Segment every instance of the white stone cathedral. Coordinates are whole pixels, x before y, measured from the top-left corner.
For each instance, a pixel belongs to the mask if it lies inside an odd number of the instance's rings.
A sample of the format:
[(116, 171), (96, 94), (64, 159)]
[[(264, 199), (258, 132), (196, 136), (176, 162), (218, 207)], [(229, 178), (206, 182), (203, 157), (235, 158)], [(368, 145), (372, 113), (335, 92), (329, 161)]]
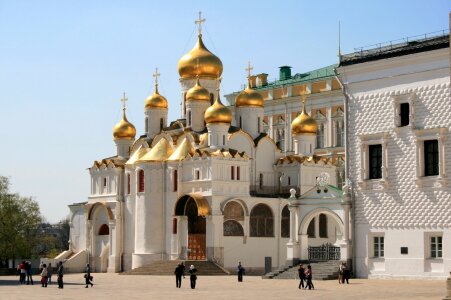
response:
[[(331, 243), (341, 250), (341, 259), (346, 260), (348, 246), (346, 233), (349, 210), (342, 202), (340, 190), (336, 188), (336, 165), (343, 163), (343, 157), (314, 155), (317, 123), (305, 110), (305, 98), (302, 113), (290, 124), (295, 150), (284, 154), (263, 130), (264, 98), (249, 86), (238, 95), (232, 110), (222, 104), (220, 98), (219, 83), (223, 68), (222, 61), (208, 50), (202, 40), (200, 21), (198, 39), (193, 49), (180, 59), (178, 65), (181, 87), (182, 118), (168, 123), (168, 101), (158, 91), (158, 72), (155, 73), (155, 92), (144, 100), (145, 133), (136, 139), (136, 128), (126, 119), (125, 98), (122, 120), (113, 128), (113, 136), (116, 147), (116, 155), (96, 161), (89, 169), (91, 180), (91, 192), (87, 202), (70, 205), (71, 215), (70, 249), (60, 255), (59, 259), (67, 259), (66, 267), (73, 271), (81, 270), (88, 261), (96, 272), (118, 272), (138, 268), (154, 261), (183, 259), (212, 261), (225, 268), (234, 270), (239, 259), (250, 270), (263, 271), (265, 257), (272, 257), (272, 267), (276, 268), (308, 257), (308, 247)], [(289, 199), (289, 190), (293, 188), (293, 196)]]

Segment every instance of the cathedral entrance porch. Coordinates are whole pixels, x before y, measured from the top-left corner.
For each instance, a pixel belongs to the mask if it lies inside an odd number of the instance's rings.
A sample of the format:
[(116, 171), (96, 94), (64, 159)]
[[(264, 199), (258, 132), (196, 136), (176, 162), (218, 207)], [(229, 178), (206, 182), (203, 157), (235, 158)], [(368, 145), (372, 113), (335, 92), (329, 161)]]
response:
[(178, 233), (179, 247), (179, 259), (198, 260), (207, 260), (206, 233), (206, 216), (209, 211), (208, 203), (203, 196), (195, 194), (191, 194), (183, 196), (177, 201), (175, 209), (175, 215), (181, 217), (179, 222), (180, 224)]

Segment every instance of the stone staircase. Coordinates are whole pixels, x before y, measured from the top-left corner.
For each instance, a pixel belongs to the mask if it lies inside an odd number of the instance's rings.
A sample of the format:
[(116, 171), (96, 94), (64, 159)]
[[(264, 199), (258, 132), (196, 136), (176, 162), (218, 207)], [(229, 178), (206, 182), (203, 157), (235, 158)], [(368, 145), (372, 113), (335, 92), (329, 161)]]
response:
[[(303, 262), (305, 269), (309, 263), (312, 266), (313, 280), (332, 280), (338, 278), (338, 268), (341, 261), (321, 261), (315, 262)], [(298, 269), (299, 265), (285, 268), (264, 275), (264, 278), (279, 279), (296, 279), (298, 274)]]
[[(156, 261), (144, 266), (128, 271), (119, 274), (126, 275), (174, 275), (174, 271), (178, 263), (182, 262), (178, 260), (165, 260), (163, 261)], [(198, 270), (197, 275), (201, 276), (206, 275), (210, 276), (213, 275), (230, 275), (230, 273), (226, 270), (214, 263), (210, 261), (199, 261), (184, 261), (186, 267), (186, 271), (187, 276), (190, 265), (194, 265), (197, 270)]]

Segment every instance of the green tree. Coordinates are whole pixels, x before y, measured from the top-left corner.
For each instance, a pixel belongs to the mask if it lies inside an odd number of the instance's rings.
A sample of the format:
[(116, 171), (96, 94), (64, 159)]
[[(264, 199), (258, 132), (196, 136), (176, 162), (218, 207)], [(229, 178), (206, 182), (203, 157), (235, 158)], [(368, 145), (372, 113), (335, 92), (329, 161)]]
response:
[(11, 194), (9, 191), (9, 179), (0, 175), (0, 264), (6, 263), (7, 259), (27, 258), (32, 257), (36, 254), (34, 251), (37, 240), (37, 236), (39, 225), (42, 221), (38, 203), (31, 198), (22, 197), (18, 194)]

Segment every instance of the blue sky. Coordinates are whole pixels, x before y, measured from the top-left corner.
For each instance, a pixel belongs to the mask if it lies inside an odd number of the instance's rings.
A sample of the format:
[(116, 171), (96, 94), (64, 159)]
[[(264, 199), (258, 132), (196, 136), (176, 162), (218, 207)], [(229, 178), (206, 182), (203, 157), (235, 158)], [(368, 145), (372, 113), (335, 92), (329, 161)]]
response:
[(338, 21), (341, 21), (341, 41), (343, 53), (353, 52), (354, 48), (450, 28), (448, 14), (451, 9), (451, 1), (429, 1), (199, 1), (12, 1), (0, 0), (0, 118), (3, 124), (0, 134), (0, 175), (10, 177), (13, 191), (25, 196), (33, 196), (40, 204), (43, 215), (51, 222), (56, 222), (68, 214), (67, 204), (86, 201), (89, 191), (89, 175), (87, 170), (94, 160), (114, 155), (115, 147), (112, 136), (112, 127), (121, 119), (121, 92), (128, 92), (128, 119), (135, 124), (139, 134), (143, 133), (144, 121), (143, 107), (145, 97), (153, 91), (153, 73), (156, 66), (161, 73), (160, 91), (169, 101), (169, 113), (171, 121), (180, 116), (180, 92), (176, 62), (195, 44), (196, 28), (194, 22), (200, 9), (207, 20), (203, 32), (205, 45), (223, 61), (224, 69), (221, 94), (238, 91), (245, 82), (247, 60), (251, 60), (255, 73), (267, 72), (271, 81), (278, 75), (278, 66), (291, 65), (294, 73), (307, 71), (335, 63), (337, 59)]

